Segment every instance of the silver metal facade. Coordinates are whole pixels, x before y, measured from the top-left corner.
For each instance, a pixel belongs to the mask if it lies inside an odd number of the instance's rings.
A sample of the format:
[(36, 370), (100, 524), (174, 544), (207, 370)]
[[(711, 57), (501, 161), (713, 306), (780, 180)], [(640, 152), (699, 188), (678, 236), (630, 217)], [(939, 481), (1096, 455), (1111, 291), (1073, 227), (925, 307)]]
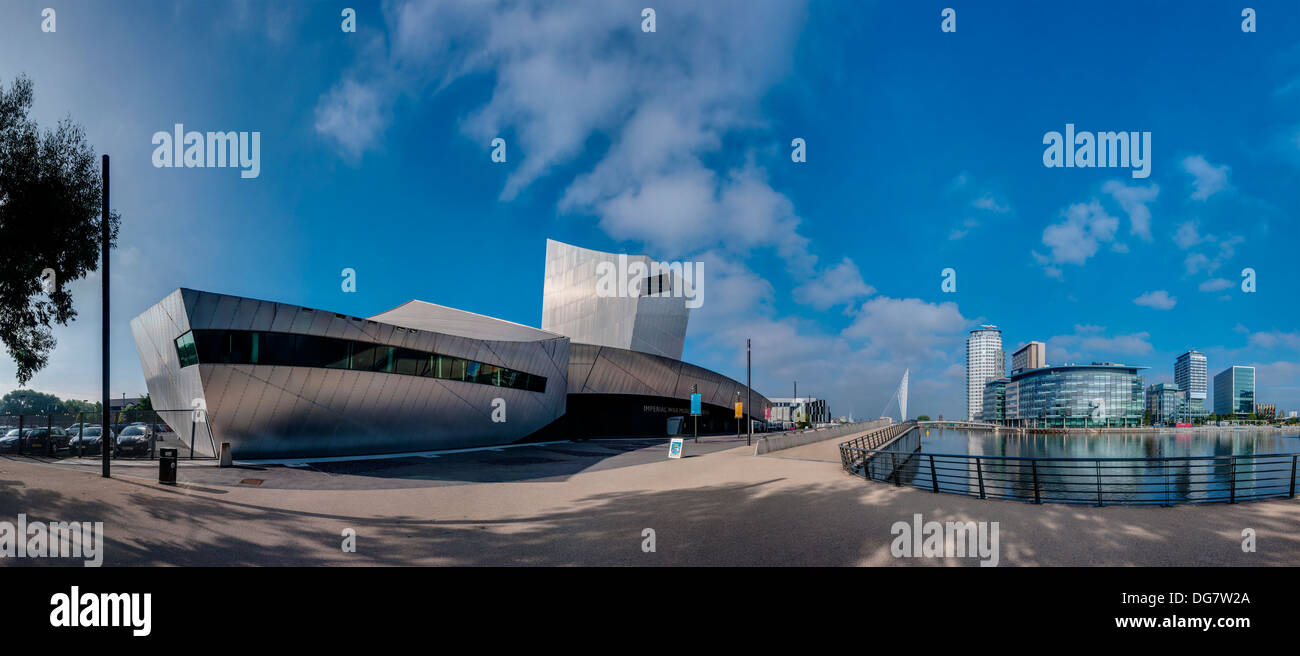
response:
[[(632, 350), (681, 360), (688, 319), (687, 297), (698, 292), (679, 276), (671, 276), (672, 292), (649, 295), (647, 291), (638, 289), (642, 277), (625, 271), (622, 263), (637, 263), (649, 271), (654, 260), (644, 255), (619, 255), (582, 248), (547, 239), (543, 304), (542, 329), (570, 337), (575, 342)], [(613, 294), (597, 293), (602, 277), (599, 267), (612, 265), (623, 280)]]
[[(160, 414), (188, 443), (191, 413), (179, 410), (202, 406), (216, 443), (230, 442), (236, 458), (323, 456), (386, 453), (501, 444), (517, 441), (565, 414), (570, 343), (568, 338), (504, 321), (429, 304), (408, 304), (368, 320), (292, 305), (180, 288), (130, 322), (154, 407), (174, 411)], [(427, 351), (496, 365), (547, 377), (546, 390), (542, 393), (466, 382), (388, 373), (273, 365), (198, 364), (181, 368), (174, 340), (191, 329), (265, 331), (334, 337)], [(505, 399), (506, 422), (492, 422), (493, 399)], [(199, 452), (207, 447), (205, 432), (194, 441)], [(494, 337), (479, 340), (469, 334)]]
[[(568, 383), (570, 394), (612, 394), (668, 397), (689, 400), (692, 383), (696, 385), (703, 403), (729, 408), (738, 400), (747, 401), (747, 389), (744, 384), (716, 372), (675, 359), (624, 349), (588, 344), (570, 343)], [(752, 393), (752, 409), (746, 412), (753, 418), (764, 419), (764, 409), (771, 407), (771, 401), (757, 392)]]

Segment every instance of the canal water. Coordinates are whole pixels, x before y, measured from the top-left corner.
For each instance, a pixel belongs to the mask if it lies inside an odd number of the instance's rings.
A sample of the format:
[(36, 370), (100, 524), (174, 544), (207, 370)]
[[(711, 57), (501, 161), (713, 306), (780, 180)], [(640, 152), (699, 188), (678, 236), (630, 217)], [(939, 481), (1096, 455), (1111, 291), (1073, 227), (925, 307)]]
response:
[(920, 452), (929, 453), (1001, 456), (1066, 458), (1129, 458), (1248, 455), (1283, 453), (1300, 453), (1300, 432), (1253, 431), (1249, 430), (1191, 431), (1177, 433), (1037, 434), (1014, 435), (1002, 432), (931, 429), (928, 436), (921, 429)]
[(938, 491), (992, 498), (1096, 504), (1230, 502), (1289, 496), (1294, 487), (1298, 460), (1290, 455), (1300, 453), (1300, 433), (1252, 430), (1190, 431), (1161, 433), (1039, 434), (943, 429), (919, 429), (911, 431), (865, 465), (869, 478)]

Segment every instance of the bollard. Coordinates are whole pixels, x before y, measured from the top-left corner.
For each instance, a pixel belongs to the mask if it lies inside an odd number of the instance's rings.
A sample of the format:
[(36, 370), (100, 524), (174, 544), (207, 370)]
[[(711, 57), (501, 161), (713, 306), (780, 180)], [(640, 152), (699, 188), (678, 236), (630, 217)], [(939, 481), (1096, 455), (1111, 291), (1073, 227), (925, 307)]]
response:
[(231, 451), (231, 446), (229, 442), (222, 442), (220, 445), (220, 467), (225, 468), (231, 467), (233, 463)]

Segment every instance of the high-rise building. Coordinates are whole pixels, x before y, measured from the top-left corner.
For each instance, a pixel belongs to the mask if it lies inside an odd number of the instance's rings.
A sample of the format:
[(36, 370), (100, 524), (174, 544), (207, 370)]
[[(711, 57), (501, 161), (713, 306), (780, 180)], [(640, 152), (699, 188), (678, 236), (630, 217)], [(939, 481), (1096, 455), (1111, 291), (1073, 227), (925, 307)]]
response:
[(1214, 376), (1214, 411), (1216, 415), (1227, 416), (1246, 417), (1254, 413), (1255, 376), (1254, 367), (1234, 365)]
[(992, 325), (982, 325), (977, 329), (971, 331), (967, 343), (967, 388), (968, 404), (967, 419), (971, 421), (980, 421), (983, 410), (984, 388), (987, 381), (1005, 377), (1005, 355), (1002, 349), (1001, 330)]
[(1195, 350), (1190, 350), (1177, 357), (1174, 369), (1174, 380), (1188, 403), (1189, 408), (1193, 410), (1202, 409), (1207, 398), (1207, 357), (1202, 353)]
[(1045, 342), (1031, 341), (1015, 351), (1012, 357), (1012, 374), (1031, 369), (1041, 368), (1047, 366), (1045, 352)]

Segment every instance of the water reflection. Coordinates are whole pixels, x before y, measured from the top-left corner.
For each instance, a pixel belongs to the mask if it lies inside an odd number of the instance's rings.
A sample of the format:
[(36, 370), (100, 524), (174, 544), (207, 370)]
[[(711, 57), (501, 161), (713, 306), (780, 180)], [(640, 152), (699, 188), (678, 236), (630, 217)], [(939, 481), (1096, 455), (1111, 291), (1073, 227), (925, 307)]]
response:
[[(890, 446), (888, 457), (873, 458), (869, 465), (870, 478), (928, 489), (978, 496), (1085, 503), (1171, 503), (1242, 500), (1290, 494), (1296, 464), (1293, 457), (1268, 455), (1300, 453), (1300, 436), (1269, 431), (1190, 431), (1178, 433), (1037, 434), (931, 429), (929, 433), (913, 431)], [(1080, 459), (1084, 460), (1020, 460), (1003, 458)], [(1106, 461), (1111, 458), (1129, 458), (1134, 460)]]

